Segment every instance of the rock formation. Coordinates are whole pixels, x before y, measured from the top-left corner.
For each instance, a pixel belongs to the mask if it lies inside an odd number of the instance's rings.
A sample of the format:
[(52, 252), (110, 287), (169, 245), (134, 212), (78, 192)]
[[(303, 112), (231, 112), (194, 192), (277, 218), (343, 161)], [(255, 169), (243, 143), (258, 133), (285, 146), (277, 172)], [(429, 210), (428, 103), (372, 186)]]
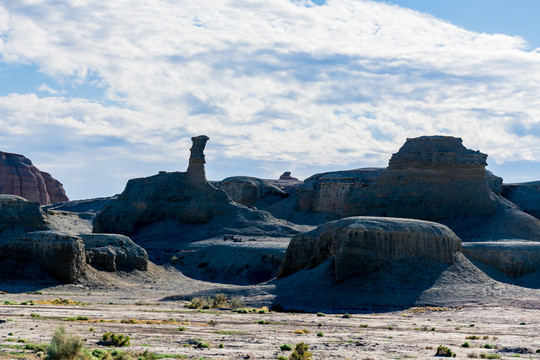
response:
[(486, 180), (485, 171), (487, 155), (465, 148), (460, 138), (445, 136), (424, 136), (418, 138), (408, 139), (399, 151), (390, 158), (389, 167), (365, 190), (351, 196), (342, 216), (368, 215), (378, 215), (429, 220), (436, 220), (456, 216), (491, 216), (495, 209)]
[(513, 277), (519, 277), (536, 272), (540, 269), (540, 242), (513, 240), (503, 240), (501, 241), (473, 242), (463, 243), (463, 253), (470, 258), (495, 267), (507, 275)]
[(289, 171), (285, 172), (281, 175), (280, 174), (279, 180), (294, 181), (300, 181), (296, 178), (291, 176), (291, 172), (287, 172)]
[(96, 218), (94, 224), (94, 232), (107, 233), (117, 233), (129, 236), (137, 235), (137, 241), (154, 240), (167, 238), (175, 241), (198, 240), (222, 234), (245, 234), (275, 236), (283, 236), (298, 232), (293, 225), (273, 218), (267, 213), (253, 210), (233, 202), (225, 192), (213, 186), (205, 178), (203, 149), (208, 139), (205, 135), (192, 138), (193, 144), (188, 171), (180, 172), (160, 173), (150, 177), (129, 180), (124, 191), (115, 199), (111, 200), (106, 207)]
[(487, 169), (485, 172), (486, 176), (486, 180), (488, 187), (493, 193), (497, 195), (501, 195), (503, 179), (501, 177), (497, 176)]
[(455, 253), (461, 251), (461, 240), (448, 228), (439, 224), (424, 221), (408, 219), (365, 217), (353, 217), (327, 223), (310, 232), (298, 235), (292, 238), (284, 258), (278, 277), (285, 277), (305, 268), (314, 268), (333, 258), (333, 263), (335, 280), (339, 282), (351, 277), (373, 272), (384, 264), (412, 258), (429, 258), (439, 262), (449, 264), (453, 263)]
[(502, 187), (502, 196), (516, 204), (525, 212), (539, 219), (540, 219), (540, 181), (536, 181), (534, 182), (508, 184), (504, 184)]
[(58, 202), (69, 201), (61, 183), (52, 177), (49, 173), (43, 172), (38, 169), (32, 164), (31, 160), (22, 155), (0, 152), (0, 194), (9, 194), (18, 195), (30, 201), (34, 201), (44, 205)]
[(384, 169), (376, 168), (363, 168), (354, 170), (330, 172), (313, 175), (300, 184), (289, 190), (291, 194), (290, 197), (266, 209), (278, 218), (286, 219), (293, 222), (303, 224), (318, 224), (337, 219), (343, 216), (348, 199), (354, 194), (362, 191), (376, 179)]
[(226, 192), (233, 201), (246, 206), (254, 207), (258, 209), (264, 209), (284, 199), (289, 196), (284, 191), (265, 180), (252, 177), (242, 176), (236, 176), (227, 178), (219, 182), (214, 183), (215, 186)]
[(199, 179), (201, 180), (206, 179), (205, 170), (204, 164), (206, 163), (205, 158), (204, 151), (206, 143), (209, 139), (206, 135), (202, 135), (191, 138), (193, 144), (190, 150), (191, 154), (189, 159), (189, 163), (187, 171), (188, 174), (193, 176), (195, 179)]
[(126, 271), (137, 270), (146, 271), (148, 267), (148, 256), (145, 250), (131, 241), (128, 237), (122, 235), (112, 234), (80, 234), (84, 245), (86, 257), (86, 262), (93, 267), (99, 270), (103, 270), (113, 272), (120, 270)]
[[(30, 202), (21, 197), (14, 195), (0, 195), (0, 263), (4, 266), (16, 268), (37, 266), (36, 271), (27, 275), (32, 278), (44, 271), (61, 282), (76, 282), (84, 275), (88, 264), (95, 267), (109, 271), (138, 269), (145, 270), (148, 263), (147, 253), (125, 236), (106, 234), (80, 234), (76, 231), (84, 230), (84, 226), (80, 226), (76, 222), (77, 214), (50, 212), (41, 208), (37, 202)], [(18, 274), (5, 273), (9, 277)]]

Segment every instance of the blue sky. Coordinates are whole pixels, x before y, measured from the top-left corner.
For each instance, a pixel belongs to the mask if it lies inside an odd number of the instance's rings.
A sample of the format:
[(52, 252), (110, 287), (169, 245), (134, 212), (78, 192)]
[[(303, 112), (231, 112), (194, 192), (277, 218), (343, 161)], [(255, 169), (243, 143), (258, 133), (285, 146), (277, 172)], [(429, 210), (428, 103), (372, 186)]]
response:
[(407, 138), (425, 135), (450, 135), (463, 138), (465, 146), (488, 154), (489, 168), (508, 182), (540, 180), (540, 29), (534, 16), (540, 12), (540, 2), (529, 0), (504, 1), (494, 0), (399, 0), (389, 1), (353, 0), (287, 0), (218, 2), (187, 0), (180, 5), (170, 1), (136, 2), (125, 0), (102, 2), (55, 0), (0, 1), (0, 150), (24, 154), (42, 169), (61, 181), (71, 199), (107, 196), (121, 192), (129, 178), (153, 175), (161, 170), (184, 171), (187, 167), (191, 136), (205, 134), (210, 137), (207, 147), (207, 176), (214, 181), (238, 174), (274, 179), (286, 170), (303, 179), (317, 172), (385, 165)]

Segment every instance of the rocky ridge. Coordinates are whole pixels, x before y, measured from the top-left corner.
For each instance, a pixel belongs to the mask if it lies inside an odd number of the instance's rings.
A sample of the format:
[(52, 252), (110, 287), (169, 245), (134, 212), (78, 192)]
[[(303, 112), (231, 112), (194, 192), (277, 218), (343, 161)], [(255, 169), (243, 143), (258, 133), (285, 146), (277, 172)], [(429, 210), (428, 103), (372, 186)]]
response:
[(32, 164), (31, 160), (22, 155), (4, 152), (0, 152), (0, 194), (10, 194), (20, 196), (30, 201), (34, 201), (44, 205), (59, 202), (64, 202), (69, 200), (65, 193), (63, 186), (60, 182), (52, 177), (49, 173), (41, 171)]

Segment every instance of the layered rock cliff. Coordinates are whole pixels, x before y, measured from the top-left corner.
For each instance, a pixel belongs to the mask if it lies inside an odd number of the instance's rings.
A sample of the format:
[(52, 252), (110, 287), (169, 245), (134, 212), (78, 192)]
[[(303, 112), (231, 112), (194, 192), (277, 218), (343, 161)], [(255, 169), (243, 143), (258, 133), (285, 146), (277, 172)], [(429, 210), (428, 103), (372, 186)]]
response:
[(2, 152), (0, 152), (0, 194), (9, 194), (18, 195), (30, 201), (34, 201), (44, 205), (59, 202), (67, 201), (69, 200), (65, 193), (62, 184), (48, 173), (41, 171), (32, 164), (31, 160), (22, 155)]
[(252, 177), (241, 176), (227, 178), (219, 182), (214, 183), (218, 188), (226, 192), (232, 200), (242, 205), (254, 207), (258, 209), (264, 209), (288, 197), (289, 195), (279, 188), (266, 180)]
[(428, 258), (442, 263), (453, 264), (455, 252), (461, 252), (461, 240), (449, 229), (443, 225), (424, 221), (408, 219), (365, 217), (353, 217), (327, 223), (310, 232), (298, 235), (292, 238), (284, 258), (278, 277), (290, 275), (305, 268), (314, 268), (333, 258), (335, 280), (339, 282), (356, 275), (371, 273), (384, 264), (412, 258)]
[(495, 205), (486, 181), (485, 171), (487, 155), (464, 147), (460, 138), (445, 136), (423, 136), (423, 137), (408, 139), (398, 152), (390, 159), (388, 168), (364, 191), (355, 194), (349, 198), (343, 216), (368, 215), (378, 215), (429, 220), (436, 220), (456, 216), (491, 216), (495, 211)]
[(502, 189), (502, 196), (516, 204), (525, 212), (539, 219), (540, 219), (540, 181), (533, 182), (508, 184), (503, 184)]

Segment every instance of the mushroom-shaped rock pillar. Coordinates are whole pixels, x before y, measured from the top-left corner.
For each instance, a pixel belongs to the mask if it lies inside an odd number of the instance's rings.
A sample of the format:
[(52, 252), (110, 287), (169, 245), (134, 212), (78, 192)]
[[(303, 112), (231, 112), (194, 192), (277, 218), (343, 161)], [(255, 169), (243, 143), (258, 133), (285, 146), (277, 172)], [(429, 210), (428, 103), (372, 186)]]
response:
[(191, 153), (188, 166), (187, 173), (195, 178), (203, 180), (206, 179), (205, 172), (205, 159), (204, 150), (209, 137), (203, 135), (198, 136), (191, 138), (193, 144), (190, 150)]

